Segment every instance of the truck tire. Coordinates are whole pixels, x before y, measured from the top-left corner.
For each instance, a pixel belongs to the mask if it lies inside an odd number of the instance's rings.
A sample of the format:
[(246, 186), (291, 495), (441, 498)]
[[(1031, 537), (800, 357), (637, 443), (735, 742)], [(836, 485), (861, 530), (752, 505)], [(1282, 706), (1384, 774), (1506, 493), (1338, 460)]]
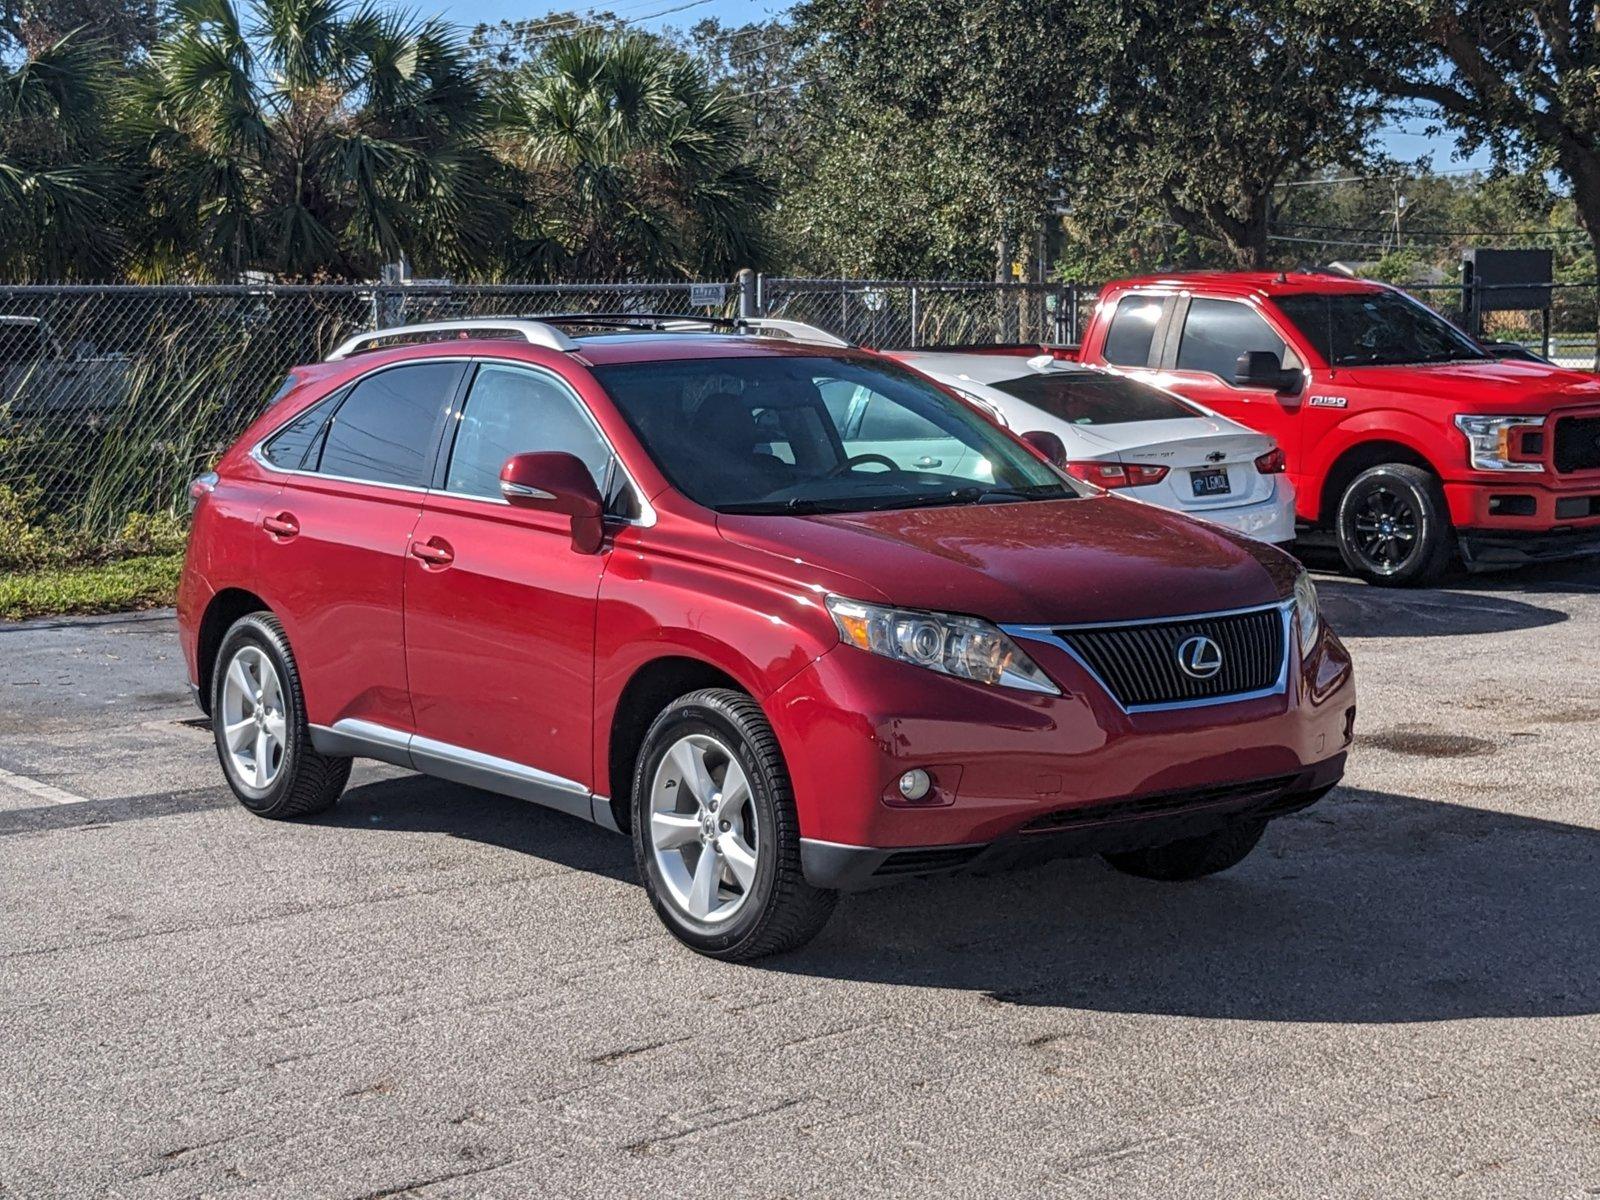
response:
[(1413, 465), (1393, 463), (1377, 465), (1357, 475), (1348, 485), (1338, 503), (1334, 527), (1343, 562), (1351, 572), (1377, 586), (1422, 586), (1436, 582), (1449, 566), (1455, 552), (1455, 539), (1441, 485), (1429, 471)]
[(728, 689), (705, 689), (678, 698), (659, 714), (645, 735), (632, 786), (632, 833), (637, 869), (659, 918), (678, 939), (701, 954), (729, 961), (747, 961), (793, 949), (812, 939), (830, 917), (838, 893), (810, 886), (803, 877), (800, 861), (799, 828), (788, 774), (775, 736), (759, 706), (748, 695)]
[(1266, 824), (1260, 821), (1238, 821), (1212, 833), (1146, 849), (1103, 855), (1107, 862), (1120, 872), (1147, 879), (1172, 882), (1192, 881), (1229, 869), (1243, 860), (1257, 846)]

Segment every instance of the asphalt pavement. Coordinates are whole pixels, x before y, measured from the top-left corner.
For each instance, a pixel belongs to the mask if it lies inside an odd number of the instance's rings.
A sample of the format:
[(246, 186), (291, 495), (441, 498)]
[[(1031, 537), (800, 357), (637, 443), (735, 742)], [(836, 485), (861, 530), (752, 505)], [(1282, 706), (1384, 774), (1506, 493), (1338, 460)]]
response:
[(749, 967), (713, 963), (676, 945), (646, 905), (623, 838), (517, 801), (364, 764), (337, 809), (309, 823), (262, 822), (233, 803), (186, 691), (170, 613), (0, 626), (0, 1197), (1002, 1197), (1579, 1197), (1600, 1195), (1600, 566), (1559, 566), (1398, 593), (1320, 575), (1324, 605), (1357, 658), (1360, 717), (1346, 784), (1315, 808), (1276, 823), (1242, 867), (1195, 885), (1127, 879), (1088, 859), (1001, 875), (920, 882), (849, 898), (806, 950)]

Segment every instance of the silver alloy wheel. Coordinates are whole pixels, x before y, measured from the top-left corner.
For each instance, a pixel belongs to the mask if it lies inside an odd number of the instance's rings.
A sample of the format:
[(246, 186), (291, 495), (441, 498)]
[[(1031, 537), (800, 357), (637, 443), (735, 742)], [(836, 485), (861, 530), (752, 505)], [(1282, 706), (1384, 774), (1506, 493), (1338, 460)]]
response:
[(671, 745), (656, 769), (650, 793), (650, 838), (655, 862), (674, 906), (696, 921), (715, 924), (727, 921), (740, 911), (755, 884), (760, 845), (748, 778), (729, 747), (713, 736), (698, 733), (685, 735)]
[(249, 789), (264, 792), (271, 787), (284, 765), (287, 746), (284, 694), (277, 670), (268, 655), (259, 647), (248, 643), (237, 649), (224, 674), (220, 707), (224, 741), (234, 779)]

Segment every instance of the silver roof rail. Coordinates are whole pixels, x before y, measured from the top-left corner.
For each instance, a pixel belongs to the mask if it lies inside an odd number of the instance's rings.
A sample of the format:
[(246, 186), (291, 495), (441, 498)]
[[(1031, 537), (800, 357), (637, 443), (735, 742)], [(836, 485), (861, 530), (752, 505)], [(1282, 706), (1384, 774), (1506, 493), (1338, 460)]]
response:
[(475, 318), (399, 326), (358, 334), (344, 341), (327, 357), (326, 361), (339, 361), (384, 339), (422, 334), (467, 334), (500, 332), (519, 335), (529, 344), (563, 352), (578, 350), (578, 343), (559, 330), (540, 321), (514, 318)]
[(762, 335), (775, 335), (799, 342), (841, 348), (852, 348), (854, 344), (816, 326), (797, 321), (773, 318), (743, 317), (731, 319), (685, 317), (680, 319), (668, 319), (661, 326), (668, 331), (683, 331), (732, 327), (736, 332), (747, 332)]

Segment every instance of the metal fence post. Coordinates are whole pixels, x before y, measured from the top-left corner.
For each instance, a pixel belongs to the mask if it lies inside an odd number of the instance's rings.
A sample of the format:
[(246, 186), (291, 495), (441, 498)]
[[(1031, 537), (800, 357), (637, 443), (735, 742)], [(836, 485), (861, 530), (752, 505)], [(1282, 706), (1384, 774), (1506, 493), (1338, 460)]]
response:
[(760, 299), (758, 291), (758, 278), (752, 269), (744, 268), (737, 272), (738, 306), (738, 314), (741, 319), (751, 319), (760, 316)]
[(917, 285), (911, 285), (909, 301), (910, 307), (910, 327), (909, 340), (910, 348), (916, 349), (919, 344), (919, 297)]

